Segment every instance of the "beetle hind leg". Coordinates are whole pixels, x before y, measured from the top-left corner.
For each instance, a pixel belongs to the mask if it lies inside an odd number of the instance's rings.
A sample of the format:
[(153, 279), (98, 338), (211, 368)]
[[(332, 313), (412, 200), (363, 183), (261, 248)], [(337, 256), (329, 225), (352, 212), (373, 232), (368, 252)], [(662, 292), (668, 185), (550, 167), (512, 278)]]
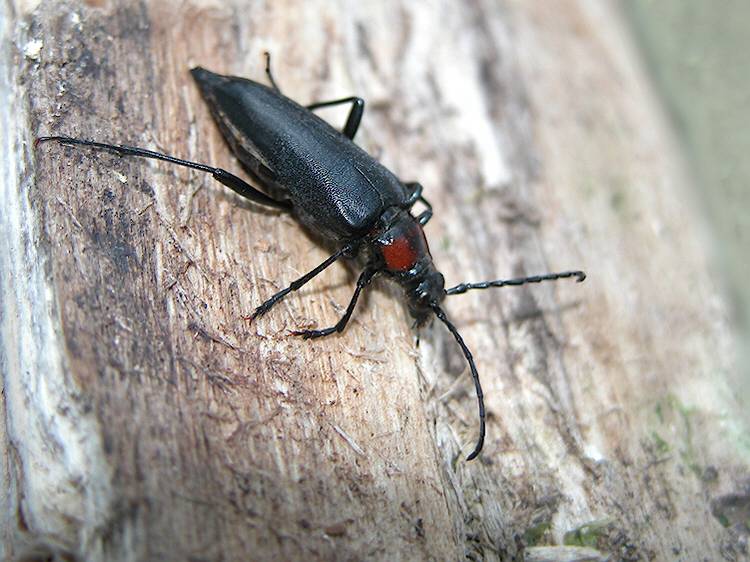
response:
[(265, 65), (265, 72), (273, 89), (278, 93), (281, 94), (281, 91), (276, 82), (273, 76), (271, 68), (271, 57), (270, 52), (266, 51), (265, 50), (264, 55), (266, 60)]
[(348, 139), (353, 140), (359, 127), (363, 116), (365, 105), (364, 99), (356, 96), (352, 96), (331, 101), (319, 102), (306, 106), (307, 109), (312, 110), (319, 108), (349, 103), (353, 104), (342, 132)]
[[(318, 108), (351, 103), (351, 109), (342, 132), (348, 139), (353, 140), (361, 122), (364, 113), (365, 101), (361, 97), (354, 96), (328, 101), (314, 103), (306, 106), (307, 109), (311, 111)], [(264, 54), (266, 60), (265, 67), (265, 72), (273, 89), (281, 95), (281, 90), (274, 78), (271, 68), (271, 55), (267, 50)]]
[(292, 331), (293, 335), (301, 336), (305, 339), (310, 339), (327, 336), (337, 332), (342, 332), (350, 319), (362, 290), (370, 283), (378, 271), (377, 269), (367, 267), (361, 274), (359, 278), (353, 295), (342, 318), (333, 326), (325, 329), (317, 330), (310, 330)]
[(211, 174), (213, 178), (234, 191), (239, 195), (255, 203), (288, 211), (292, 208), (289, 201), (275, 199), (255, 188), (237, 176), (226, 170), (206, 164), (195, 162), (156, 152), (143, 148), (125, 145), (118, 145), (74, 138), (65, 136), (43, 136), (36, 138), (34, 145), (36, 149), (41, 143), (55, 142), (64, 146), (84, 147), (111, 152), (119, 156), (132, 156), (163, 161), (179, 166), (197, 170)]

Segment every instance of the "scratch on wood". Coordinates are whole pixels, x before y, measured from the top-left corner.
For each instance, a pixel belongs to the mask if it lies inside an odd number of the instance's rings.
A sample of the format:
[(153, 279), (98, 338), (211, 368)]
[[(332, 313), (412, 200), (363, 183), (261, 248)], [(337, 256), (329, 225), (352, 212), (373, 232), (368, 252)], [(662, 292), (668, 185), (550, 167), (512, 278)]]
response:
[(70, 206), (58, 196), (55, 197), (58, 202), (65, 210), (70, 216), (74, 225), (78, 228), (82, 230), (83, 228), (81, 224), (76, 217), (72, 210)]
[(360, 446), (355, 442), (351, 436), (350, 436), (342, 429), (337, 425), (331, 424), (333, 428), (350, 446), (357, 454), (363, 457), (367, 456)]

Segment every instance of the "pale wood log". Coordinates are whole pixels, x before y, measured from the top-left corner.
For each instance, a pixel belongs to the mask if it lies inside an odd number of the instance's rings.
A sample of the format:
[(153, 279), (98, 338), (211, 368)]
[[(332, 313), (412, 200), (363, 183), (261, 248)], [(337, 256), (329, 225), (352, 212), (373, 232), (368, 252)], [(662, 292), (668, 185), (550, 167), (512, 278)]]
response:
[[(86, 560), (444, 560), (553, 559), (737, 559), (745, 555), (748, 469), (747, 422), (726, 381), (734, 361), (725, 308), (713, 279), (697, 212), (689, 202), (688, 179), (612, 4), (598, 0), (476, 2), (88, 2), (4, 3), (2, 102), (2, 328), (4, 501), (2, 555), (10, 559), (55, 552)], [(358, 141), (406, 180), (421, 180), (437, 214), (427, 229), (435, 259), (450, 283), (580, 267), (590, 274), (585, 285), (569, 283), (473, 293), (450, 299), (446, 307), (476, 356), (487, 396), (489, 435), (481, 460), (464, 463), (477, 432), (473, 387), (456, 344), (439, 324), (422, 331), (418, 347), (397, 288), (377, 283), (344, 334), (309, 344), (289, 336), (289, 329), (333, 324), (351, 294), (354, 270), (333, 270), (252, 326), (241, 318), (265, 297), (324, 259), (328, 252), (289, 218), (244, 203), (204, 176), (162, 165), (51, 146), (32, 151), (34, 136), (49, 133), (135, 144), (238, 170), (187, 72), (192, 65), (263, 80), (262, 51), (274, 54), (276, 77), (287, 95), (304, 102), (358, 94), (369, 102)], [(592, 548), (549, 548), (566, 542)], [(341, 111), (325, 115), (343, 123)]]

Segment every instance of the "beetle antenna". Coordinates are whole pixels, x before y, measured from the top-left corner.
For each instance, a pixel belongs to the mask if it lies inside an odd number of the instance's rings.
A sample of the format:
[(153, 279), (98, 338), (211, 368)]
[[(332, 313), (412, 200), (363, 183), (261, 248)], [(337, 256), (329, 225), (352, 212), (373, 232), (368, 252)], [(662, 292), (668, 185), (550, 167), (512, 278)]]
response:
[(63, 136), (43, 136), (38, 138), (33, 142), (36, 149), (41, 143), (54, 142), (67, 146), (81, 146), (88, 147), (98, 150), (105, 150), (120, 156), (131, 156), (154, 159), (189, 168), (209, 173), (219, 182), (233, 190), (239, 195), (259, 204), (286, 210), (291, 209), (291, 202), (284, 200), (276, 200), (255, 188), (237, 176), (221, 168), (177, 158), (172, 156), (133, 146), (109, 144)]
[(550, 281), (567, 278), (575, 277), (577, 282), (583, 282), (586, 278), (586, 274), (582, 271), (567, 271), (563, 272), (503, 280), (498, 280), (475, 283), (462, 283), (445, 290), (445, 295), (452, 295), (461, 294), (473, 289), (485, 289), (493, 287), (516, 286), (533, 283), (539, 283), (545, 281)]
[(444, 312), (437, 303), (433, 303), (431, 306), (436, 316), (443, 322), (454, 337), (461, 348), (470, 368), (475, 387), (478, 404), (480, 423), (479, 437), (473, 451), (469, 455), (466, 460), (470, 461), (477, 457), (482, 449), (485, 437), (485, 409), (482, 390), (478, 372), (472, 355), (455, 326), (449, 321)]
[(209, 165), (188, 161), (168, 155), (141, 148), (124, 145), (117, 145), (63, 136), (40, 136), (35, 139), (34, 146), (36, 149), (41, 143), (54, 142), (67, 146), (83, 146), (106, 151), (113, 153), (119, 156), (131, 156), (147, 158), (159, 160), (186, 167), (195, 169), (206, 172), (213, 173), (217, 168)]

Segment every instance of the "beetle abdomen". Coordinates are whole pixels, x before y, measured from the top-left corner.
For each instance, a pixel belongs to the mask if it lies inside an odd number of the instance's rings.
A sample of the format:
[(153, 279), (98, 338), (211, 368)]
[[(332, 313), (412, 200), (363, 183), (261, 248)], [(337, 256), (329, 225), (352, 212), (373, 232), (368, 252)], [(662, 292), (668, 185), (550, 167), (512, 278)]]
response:
[(355, 237), (368, 230), (386, 208), (404, 203), (408, 196), (407, 191), (398, 178), (337, 130), (305, 108), (269, 87), (247, 79), (219, 75), (197, 67), (192, 72), (214, 116), (233, 151), (272, 196), (290, 200), (297, 215), (303, 223), (330, 238), (345, 239)]

